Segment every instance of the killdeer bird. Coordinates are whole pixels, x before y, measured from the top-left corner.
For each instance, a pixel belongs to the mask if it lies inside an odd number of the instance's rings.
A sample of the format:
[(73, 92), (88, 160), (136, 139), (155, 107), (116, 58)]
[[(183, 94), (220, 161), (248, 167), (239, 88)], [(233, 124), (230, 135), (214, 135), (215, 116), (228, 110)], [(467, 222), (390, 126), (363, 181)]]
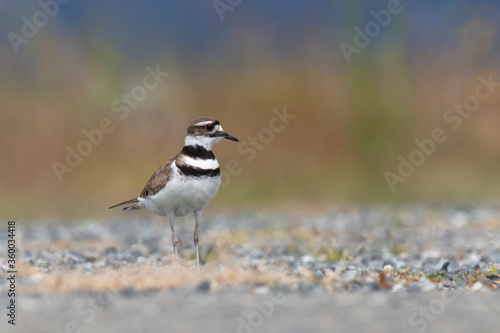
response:
[(138, 197), (110, 207), (110, 209), (118, 206), (134, 204), (123, 208), (124, 211), (129, 211), (146, 208), (150, 211), (161, 216), (167, 216), (170, 224), (172, 235), (172, 240), (175, 256), (178, 262), (178, 242), (174, 230), (175, 218), (193, 213), (195, 218), (194, 242), (196, 255), (196, 265), (199, 270), (198, 230), (203, 210), (218, 191), (221, 181), (219, 165), (212, 151), (212, 145), (223, 139), (227, 139), (238, 142), (239, 140), (223, 131), (219, 121), (212, 117), (203, 117), (195, 120), (188, 126), (184, 146), (181, 152), (171, 159), (161, 165), (153, 174)]

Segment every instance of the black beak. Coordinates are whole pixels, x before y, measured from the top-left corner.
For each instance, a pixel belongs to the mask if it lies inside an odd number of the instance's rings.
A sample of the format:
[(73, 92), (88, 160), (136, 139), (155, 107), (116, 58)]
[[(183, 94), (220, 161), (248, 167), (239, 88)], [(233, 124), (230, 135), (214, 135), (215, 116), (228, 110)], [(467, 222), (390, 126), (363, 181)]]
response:
[(239, 142), (239, 140), (237, 138), (230, 135), (229, 134), (224, 132), (223, 135), (224, 138), (227, 139), (234, 141)]

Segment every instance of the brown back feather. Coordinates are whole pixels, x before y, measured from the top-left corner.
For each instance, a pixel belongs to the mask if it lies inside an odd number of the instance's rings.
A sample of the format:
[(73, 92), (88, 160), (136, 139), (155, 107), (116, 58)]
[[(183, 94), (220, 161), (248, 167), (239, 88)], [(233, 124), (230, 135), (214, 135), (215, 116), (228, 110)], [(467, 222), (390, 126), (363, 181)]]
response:
[(166, 162), (161, 165), (152, 175), (139, 196), (144, 198), (155, 194), (162, 189), (170, 178), (171, 171), (171, 165), (175, 158), (173, 158)]

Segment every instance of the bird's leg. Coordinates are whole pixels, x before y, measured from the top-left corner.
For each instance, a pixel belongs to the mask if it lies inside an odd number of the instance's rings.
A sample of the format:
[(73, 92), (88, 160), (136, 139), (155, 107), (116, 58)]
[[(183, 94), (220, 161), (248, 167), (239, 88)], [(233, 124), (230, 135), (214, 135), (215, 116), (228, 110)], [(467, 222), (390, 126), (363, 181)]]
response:
[(194, 212), (195, 220), (195, 228), (193, 238), (195, 247), (196, 257), (196, 265), (198, 270), (200, 270), (199, 250), (198, 243), (199, 243), (199, 239), (198, 235), (199, 225), (201, 218), (201, 211), (196, 211)]
[(174, 252), (177, 263), (179, 263), (178, 250), (177, 245), (178, 247), (178, 240), (176, 237), (174, 229), (175, 220), (175, 216), (169, 215), (171, 216), (168, 216), (172, 234), (172, 243), (174, 250)]

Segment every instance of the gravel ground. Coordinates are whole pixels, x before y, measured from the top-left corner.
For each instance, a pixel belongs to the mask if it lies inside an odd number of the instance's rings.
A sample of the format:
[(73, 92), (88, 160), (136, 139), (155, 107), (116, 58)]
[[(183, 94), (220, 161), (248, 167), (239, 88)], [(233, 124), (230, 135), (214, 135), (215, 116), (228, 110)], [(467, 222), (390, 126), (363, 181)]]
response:
[[(500, 209), (496, 207), (413, 207), (393, 208), (376, 207), (363, 209), (337, 209), (328, 214), (244, 214), (207, 217), (200, 229), (201, 256), (205, 263), (201, 272), (195, 271), (192, 247), (193, 219), (179, 220), (176, 226), (177, 237), (181, 239), (181, 262), (178, 266), (173, 260), (168, 223), (148, 214), (124, 214), (107, 221), (85, 221), (72, 225), (49, 221), (33, 223), (17, 221), (18, 279), (18, 325), (6, 329), (22, 332), (90, 332), (119, 331), (199, 331), (256, 332), (260, 331), (307, 332), (331, 330), (357, 332), (436, 332), (444, 330), (489, 332), (498, 330), (500, 320)], [(4, 279), (0, 285), (0, 306), (5, 309), (8, 284)], [(5, 229), (0, 231), (0, 244), (7, 244)], [(8, 270), (4, 258), (0, 262), (0, 270), (3, 274)], [(0, 258), (4, 257), (6, 246), (1, 246)], [(7, 324), (2, 314), (1, 332)]]

